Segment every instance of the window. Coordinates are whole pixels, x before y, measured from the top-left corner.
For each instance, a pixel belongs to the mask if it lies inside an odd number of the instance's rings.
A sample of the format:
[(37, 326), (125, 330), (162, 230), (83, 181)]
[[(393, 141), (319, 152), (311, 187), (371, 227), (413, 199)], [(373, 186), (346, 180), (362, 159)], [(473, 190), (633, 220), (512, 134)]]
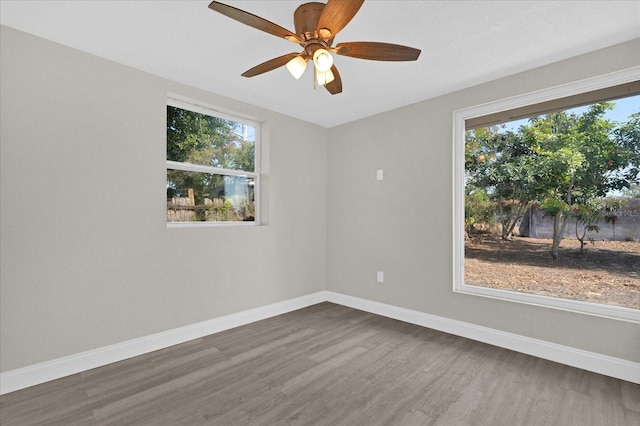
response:
[[(640, 67), (600, 77), (454, 112), (454, 291), (464, 293), (585, 313), (636, 322), (640, 322), (640, 289), (637, 285), (638, 273), (636, 265), (640, 264), (640, 243), (636, 240), (628, 251), (617, 251), (623, 265), (615, 279), (624, 283), (630, 302), (623, 304), (600, 302), (598, 292), (589, 287), (589, 283), (602, 284), (611, 265), (586, 265), (578, 251), (598, 252), (606, 245), (599, 236), (598, 226), (616, 229), (616, 218), (623, 215), (634, 217), (640, 213), (638, 206), (602, 205), (589, 211), (580, 209), (595, 206), (586, 201), (608, 202), (603, 191), (605, 186), (582, 187), (562, 198), (559, 188), (552, 189), (544, 179), (554, 179), (566, 188), (572, 184), (553, 175), (559, 168), (573, 164), (578, 171), (572, 176), (598, 170), (593, 176), (626, 180), (627, 184), (637, 181), (640, 152), (636, 133), (629, 138), (631, 160), (623, 156), (615, 157), (623, 151), (608, 146), (612, 154), (599, 164), (584, 160), (589, 156), (600, 155), (595, 138), (607, 139), (614, 126), (586, 131), (582, 144), (588, 148), (588, 154), (570, 151), (576, 139), (561, 132), (542, 143), (528, 144), (518, 126), (524, 122), (534, 138), (541, 136), (543, 125), (555, 120), (566, 120), (554, 122), (560, 129), (565, 125), (588, 127), (587, 118), (589, 111), (598, 116), (599, 102), (634, 99), (640, 102)], [(532, 256), (518, 264), (515, 260), (522, 252), (522, 247), (509, 251), (510, 244), (495, 244), (500, 247), (482, 258), (494, 263), (480, 275), (475, 275), (476, 248), (491, 231), (497, 233), (497, 240), (518, 233), (520, 223), (530, 221), (535, 208), (542, 209), (549, 218), (551, 231), (557, 216), (560, 240), (564, 246), (562, 256), (569, 255), (583, 264), (572, 271), (566, 262), (552, 263), (553, 243), (527, 240), (527, 250), (540, 251), (540, 244), (546, 244), (542, 262)], [(570, 272), (576, 272), (590, 298), (567, 292), (566, 283)], [(546, 281), (553, 284), (540, 292), (534, 273), (541, 263), (552, 266), (542, 270)], [(474, 166), (488, 177), (486, 187), (468, 185), (476, 178)], [(488, 225), (474, 236), (468, 233), (475, 220)], [(500, 202), (495, 200), (498, 192), (508, 195)], [(488, 168), (489, 163), (500, 164), (502, 170)], [(483, 139), (494, 143), (489, 148), (478, 141)], [(639, 115), (635, 115), (635, 124), (632, 131), (637, 132)], [(640, 113), (637, 103), (629, 114)], [(517, 157), (517, 161), (502, 161), (508, 156)], [(516, 285), (496, 285), (510, 280)], [(533, 195), (524, 191), (541, 190)], [(599, 218), (588, 215), (594, 212), (600, 214)], [(508, 221), (510, 215), (520, 219)], [(554, 195), (559, 204), (553, 206)], [(500, 279), (491, 276), (502, 273)], [(530, 186), (516, 184), (530, 182)], [(562, 222), (570, 226), (562, 228)]]
[(259, 224), (259, 177), (258, 160), (260, 128), (258, 123), (220, 113), (212, 110), (169, 99), (167, 107), (167, 219), (168, 227), (220, 224)]

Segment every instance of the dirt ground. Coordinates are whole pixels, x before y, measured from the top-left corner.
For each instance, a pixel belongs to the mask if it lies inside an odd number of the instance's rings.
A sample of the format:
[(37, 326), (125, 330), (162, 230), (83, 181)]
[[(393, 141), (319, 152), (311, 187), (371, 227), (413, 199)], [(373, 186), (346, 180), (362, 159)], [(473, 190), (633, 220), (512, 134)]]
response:
[(465, 249), (465, 282), (472, 285), (513, 290), (521, 292), (554, 296), (569, 299), (640, 309), (640, 242), (612, 241), (596, 241), (587, 243), (584, 254), (579, 253), (579, 241), (566, 239), (562, 241), (559, 251), (559, 259), (554, 261), (550, 255), (551, 239), (516, 238), (508, 241), (488, 238), (467, 243)]

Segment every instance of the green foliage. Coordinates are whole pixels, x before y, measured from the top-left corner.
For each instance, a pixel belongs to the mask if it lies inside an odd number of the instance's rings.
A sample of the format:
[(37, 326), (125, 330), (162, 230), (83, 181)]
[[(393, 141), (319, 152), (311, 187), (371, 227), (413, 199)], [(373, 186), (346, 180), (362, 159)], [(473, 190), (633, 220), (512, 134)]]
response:
[(603, 197), (612, 190), (619, 190), (639, 184), (640, 158), (640, 113), (632, 114), (626, 123), (613, 123), (603, 118), (607, 111), (613, 108), (612, 103), (598, 103), (590, 106), (580, 114), (561, 111), (534, 117), (516, 131), (504, 131), (498, 126), (467, 132), (465, 149), (466, 193), (482, 188), (496, 207), (496, 213), (503, 226), (503, 238), (509, 235), (516, 221), (521, 219), (526, 207), (534, 202), (540, 202), (547, 215), (554, 217), (554, 241), (551, 253), (557, 258), (557, 249), (569, 219), (572, 215), (588, 229), (595, 231), (594, 225), (586, 212), (597, 198)]
[[(576, 204), (570, 209), (570, 213), (575, 219), (575, 233), (576, 237), (580, 243), (580, 252), (584, 252), (585, 238), (588, 231), (599, 233), (600, 229), (596, 224), (600, 219), (603, 206), (600, 200), (593, 200), (593, 202), (586, 204)], [(582, 232), (580, 235), (579, 228), (580, 223), (582, 226)]]
[[(625, 191), (627, 191), (628, 196), (635, 198), (640, 198), (640, 112), (630, 115), (628, 121), (619, 124), (617, 128), (613, 130), (616, 145), (620, 148), (616, 151), (617, 161), (611, 160), (611, 178), (615, 183), (611, 188)], [(622, 164), (622, 168), (613, 169), (616, 164)]]
[(509, 131), (501, 133), (499, 127), (494, 127), (487, 129), (477, 129), (468, 133), (466, 139), (465, 159), (467, 175), (467, 190), (482, 188), (486, 191), (487, 196), (494, 206), (494, 216), (498, 218), (502, 226), (502, 239), (509, 237), (517, 223), (522, 217), (531, 201), (536, 199), (539, 191), (534, 161), (534, 152), (528, 140), (524, 138), (522, 134)]
[(190, 163), (214, 167), (238, 170), (255, 171), (255, 144), (242, 138), (242, 127), (239, 123), (186, 110), (171, 106), (167, 106), (167, 160)]
[(620, 180), (612, 179), (612, 170), (618, 170), (626, 167), (632, 155), (618, 142), (613, 133), (614, 125), (603, 117), (606, 111), (613, 108), (611, 103), (592, 104), (582, 115), (568, 114), (564, 111), (533, 118), (529, 121), (532, 131), (528, 134), (536, 140), (539, 159), (537, 165), (540, 170), (541, 182), (548, 193), (542, 205), (548, 214), (555, 217), (552, 250), (552, 256), (557, 259), (559, 243), (563, 236), (569, 216), (568, 206), (580, 205), (589, 206), (595, 198), (605, 196), (607, 192), (618, 187)]
[(475, 189), (466, 195), (465, 200), (465, 230), (469, 236), (474, 230), (474, 225), (481, 223), (489, 224), (493, 222), (495, 214), (495, 207), (490, 201), (486, 193), (483, 189)]
[(553, 217), (559, 214), (563, 214), (568, 211), (569, 205), (561, 199), (554, 197), (546, 197), (540, 206), (545, 212), (549, 216)]

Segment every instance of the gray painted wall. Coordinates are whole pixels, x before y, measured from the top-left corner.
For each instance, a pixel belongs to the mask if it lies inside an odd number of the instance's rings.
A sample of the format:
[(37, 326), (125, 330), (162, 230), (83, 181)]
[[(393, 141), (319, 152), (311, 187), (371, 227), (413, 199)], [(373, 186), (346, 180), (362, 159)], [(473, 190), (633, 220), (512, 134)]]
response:
[[(4, 27), (1, 31), (1, 181), (0, 348), (1, 371), (10, 370), (326, 289), (326, 129), (318, 126), (184, 86)], [(165, 115), (167, 93), (175, 93), (263, 121), (263, 208), (267, 222), (266, 226), (166, 229)]]
[[(638, 324), (453, 292), (453, 249), (452, 118), (456, 110), (640, 65), (640, 39), (631, 42), (430, 100), (330, 129), (329, 144), (328, 290), (476, 324), (521, 335), (634, 361), (640, 361), (640, 328)], [(384, 271), (384, 284), (376, 283), (376, 271)], [(376, 169), (384, 169), (384, 181), (376, 181)]]

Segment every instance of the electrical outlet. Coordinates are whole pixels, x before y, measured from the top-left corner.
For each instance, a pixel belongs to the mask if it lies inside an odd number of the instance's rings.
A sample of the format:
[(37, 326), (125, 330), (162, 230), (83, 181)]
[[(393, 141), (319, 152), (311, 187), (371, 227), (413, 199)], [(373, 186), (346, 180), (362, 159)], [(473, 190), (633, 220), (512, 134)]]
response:
[(376, 178), (378, 181), (382, 181), (384, 177), (383, 170), (384, 169), (378, 169), (376, 172)]
[(384, 273), (382, 271), (378, 271), (377, 274), (377, 282), (379, 283), (383, 283), (384, 281)]

